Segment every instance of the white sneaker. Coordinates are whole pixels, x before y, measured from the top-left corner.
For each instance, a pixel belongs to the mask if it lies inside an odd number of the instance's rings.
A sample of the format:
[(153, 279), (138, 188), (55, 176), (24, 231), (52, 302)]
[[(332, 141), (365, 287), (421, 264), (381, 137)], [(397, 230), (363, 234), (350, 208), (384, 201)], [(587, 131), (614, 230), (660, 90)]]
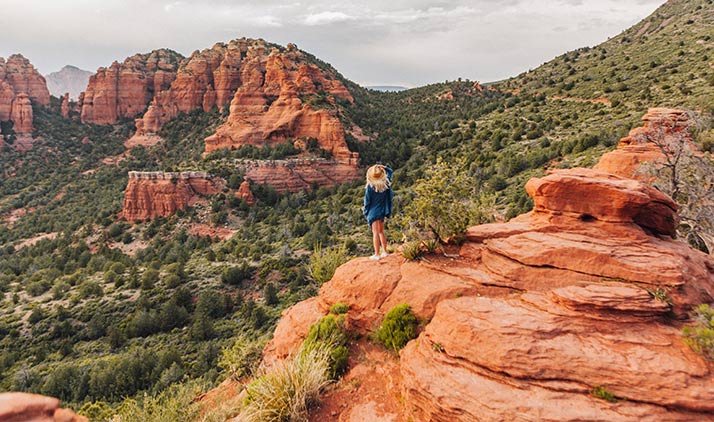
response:
[(385, 251), (380, 254), (380, 258), (384, 258), (388, 256), (388, 253)]
[(378, 255), (373, 255), (368, 258), (371, 260), (376, 261), (380, 260), (381, 257)]

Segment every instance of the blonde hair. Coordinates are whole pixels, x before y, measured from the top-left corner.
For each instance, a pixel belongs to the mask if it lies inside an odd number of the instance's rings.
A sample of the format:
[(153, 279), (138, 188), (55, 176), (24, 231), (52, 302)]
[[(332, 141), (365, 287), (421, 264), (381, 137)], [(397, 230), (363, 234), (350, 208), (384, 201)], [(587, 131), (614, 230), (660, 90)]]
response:
[(390, 188), (390, 182), (382, 165), (373, 165), (367, 170), (366, 177), (367, 186), (371, 186), (376, 192), (382, 192)]

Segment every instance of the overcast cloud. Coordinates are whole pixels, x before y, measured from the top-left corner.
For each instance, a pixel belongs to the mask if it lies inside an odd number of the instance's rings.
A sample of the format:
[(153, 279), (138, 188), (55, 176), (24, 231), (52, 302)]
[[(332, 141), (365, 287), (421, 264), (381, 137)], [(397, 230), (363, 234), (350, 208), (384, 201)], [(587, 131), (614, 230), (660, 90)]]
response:
[(290, 42), (330, 63), (347, 77), (363, 85), (393, 85), (414, 86), (461, 77), (484, 82), (503, 79), (537, 66), (568, 50), (598, 44), (651, 14), (664, 0), (297, 0), (293, 1), (161, 0), (0, 0), (0, 58), (20, 51), (45, 75), (69, 63), (91, 71), (133, 54), (166, 47), (188, 56), (193, 50), (207, 48), (215, 43), (245, 36), (261, 38), (284, 45)]

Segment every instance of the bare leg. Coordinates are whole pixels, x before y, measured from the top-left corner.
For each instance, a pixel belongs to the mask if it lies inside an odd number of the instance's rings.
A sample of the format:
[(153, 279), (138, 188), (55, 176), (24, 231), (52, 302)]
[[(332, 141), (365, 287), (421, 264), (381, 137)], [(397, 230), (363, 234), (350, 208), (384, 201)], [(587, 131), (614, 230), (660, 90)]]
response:
[(371, 227), (373, 238), (374, 255), (379, 255), (380, 242), (379, 233), (379, 223), (381, 223), (381, 220), (377, 220), (372, 223)]
[(384, 230), (384, 221), (380, 219), (379, 224), (378, 233), (380, 242), (383, 249), (386, 254), (387, 252), (387, 243), (386, 236)]

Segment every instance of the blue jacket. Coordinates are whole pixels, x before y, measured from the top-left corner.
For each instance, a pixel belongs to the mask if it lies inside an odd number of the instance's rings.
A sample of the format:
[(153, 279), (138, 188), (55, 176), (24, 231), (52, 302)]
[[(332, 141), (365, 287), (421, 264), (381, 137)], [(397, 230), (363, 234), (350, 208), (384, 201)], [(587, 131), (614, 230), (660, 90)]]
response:
[[(363, 213), (370, 227), (374, 221), (381, 220), (391, 215), (393, 195), (392, 189), (390, 188), (382, 192), (377, 192), (370, 186), (366, 186), (365, 191)], [(385, 170), (387, 174), (387, 178), (391, 181), (393, 170), (389, 167), (385, 165)]]

